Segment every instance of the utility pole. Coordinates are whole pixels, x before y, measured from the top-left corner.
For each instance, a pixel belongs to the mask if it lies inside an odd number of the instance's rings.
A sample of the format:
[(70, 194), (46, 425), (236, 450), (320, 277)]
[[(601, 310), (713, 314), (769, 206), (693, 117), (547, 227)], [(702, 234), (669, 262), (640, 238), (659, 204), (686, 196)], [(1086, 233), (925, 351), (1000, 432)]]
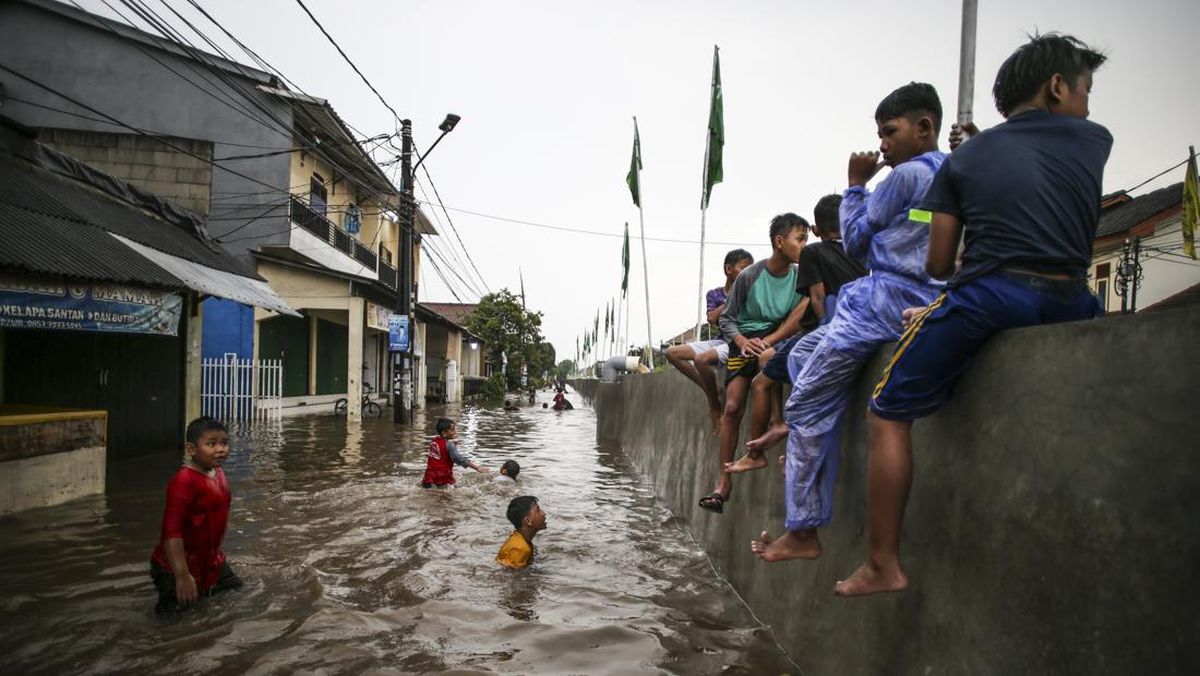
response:
[(1116, 290), (1122, 299), (1121, 309), (1122, 313), (1132, 313), (1137, 311), (1137, 291), (1143, 277), (1142, 267), (1140, 263), (1140, 237), (1134, 237), (1131, 242), (1128, 238), (1124, 242), (1121, 261), (1118, 265), (1116, 279)]
[(399, 424), (410, 424), (412, 420), (413, 394), (412, 369), (413, 351), (412, 338), (414, 331), (412, 297), (415, 259), (413, 254), (415, 205), (412, 176), (412, 138), (411, 121), (405, 118), (401, 123), (401, 138), (402, 142), (401, 165), (400, 248), (399, 314), (407, 318), (405, 329), (408, 335), (403, 351), (393, 353), (393, 368), (399, 371), (399, 379), (393, 378), (394, 385), (393, 398), (393, 422)]

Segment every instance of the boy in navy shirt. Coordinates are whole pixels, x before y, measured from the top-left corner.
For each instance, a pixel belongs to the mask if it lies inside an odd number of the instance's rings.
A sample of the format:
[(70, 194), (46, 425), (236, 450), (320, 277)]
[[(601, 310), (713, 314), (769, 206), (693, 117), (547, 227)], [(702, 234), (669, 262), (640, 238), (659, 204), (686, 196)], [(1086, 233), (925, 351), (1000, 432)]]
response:
[[(1014, 52), (1000, 67), (993, 90), (996, 106), (1007, 121), (965, 143), (942, 167), (921, 206), (931, 224), (927, 269), (933, 277), (950, 280), (946, 292), (913, 318), (873, 393), (868, 414), (869, 454), (869, 559), (835, 589), (839, 595), (852, 596), (905, 589), (908, 581), (899, 560), (900, 531), (912, 476), (911, 421), (932, 414), (946, 401), (957, 378), (967, 369), (974, 354), (992, 334), (1011, 328), (1097, 317), (1101, 309), (1085, 283), (1099, 216), (1103, 170), (1113, 142), (1106, 128), (1086, 120), (1093, 73), (1107, 58), (1074, 38), (1053, 33), (1035, 37)], [(955, 254), (966, 227), (961, 269), (955, 272)]]

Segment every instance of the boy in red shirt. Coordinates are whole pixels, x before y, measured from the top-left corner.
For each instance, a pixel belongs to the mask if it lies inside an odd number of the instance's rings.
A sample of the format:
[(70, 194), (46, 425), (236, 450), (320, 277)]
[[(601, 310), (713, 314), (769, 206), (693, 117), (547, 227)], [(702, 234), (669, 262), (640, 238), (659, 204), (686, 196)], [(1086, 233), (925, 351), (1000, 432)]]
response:
[(218, 592), (241, 587), (243, 583), (232, 571), (221, 548), (227, 525), (231, 496), (221, 465), (229, 453), (228, 432), (222, 423), (205, 415), (193, 421), (186, 427), (185, 462), (168, 483), (160, 540), (152, 555), (149, 571), (159, 595), (156, 612), (161, 613), (178, 610), (194, 602), (198, 596), (210, 596)]
[(486, 474), (489, 470), (476, 464), (460, 452), (453, 441), (456, 436), (456, 424), (444, 416), (436, 421), (437, 434), (430, 443), (427, 458), (427, 467), (420, 485), (424, 488), (443, 488), (452, 487), (455, 483), (453, 468), (456, 464), (463, 467), (467, 467)]

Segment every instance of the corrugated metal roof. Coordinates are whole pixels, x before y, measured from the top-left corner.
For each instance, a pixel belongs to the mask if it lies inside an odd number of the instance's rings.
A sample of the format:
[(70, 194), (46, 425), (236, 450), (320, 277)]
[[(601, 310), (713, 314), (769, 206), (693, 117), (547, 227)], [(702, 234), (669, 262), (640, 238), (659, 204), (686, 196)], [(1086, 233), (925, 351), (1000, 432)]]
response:
[(113, 233), (112, 236), (181, 280), (191, 289), (206, 294), (299, 317), (300, 313), (293, 309), (264, 282), (212, 268), (161, 252)]
[(245, 276), (257, 277), (253, 270), (214, 243), (209, 244), (200, 240), (194, 232), (156, 217), (129, 204), (119, 201), (83, 184), (10, 157), (0, 157), (0, 203), (72, 222), (94, 226), (116, 233), (164, 252), (218, 269)]
[(174, 289), (184, 288), (180, 280), (116, 240), (103, 228), (11, 205), (0, 197), (0, 267), (34, 273), (41, 273), (77, 279), (141, 284)]
[[(129, 188), (116, 179), (87, 168), (86, 184), (57, 174), (10, 155), (0, 154), (0, 268), (92, 281), (106, 281), (176, 289), (189, 289), (293, 315), (298, 314), (245, 265), (223, 250), (200, 239), (197, 230), (151, 215), (137, 206), (100, 191), (109, 180), (115, 193), (122, 194)], [(56, 157), (56, 161), (72, 162), (71, 158)]]

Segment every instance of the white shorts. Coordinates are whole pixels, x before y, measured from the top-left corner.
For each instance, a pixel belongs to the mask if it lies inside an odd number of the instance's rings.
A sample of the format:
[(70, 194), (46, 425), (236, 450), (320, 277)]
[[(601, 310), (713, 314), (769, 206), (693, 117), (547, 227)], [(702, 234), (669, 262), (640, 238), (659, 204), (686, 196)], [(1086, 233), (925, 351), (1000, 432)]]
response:
[(713, 339), (705, 341), (698, 341), (687, 343), (687, 346), (692, 348), (694, 355), (698, 356), (703, 353), (713, 349), (717, 350), (718, 356), (718, 363), (723, 365), (727, 362), (729, 349), (728, 344), (724, 339)]

